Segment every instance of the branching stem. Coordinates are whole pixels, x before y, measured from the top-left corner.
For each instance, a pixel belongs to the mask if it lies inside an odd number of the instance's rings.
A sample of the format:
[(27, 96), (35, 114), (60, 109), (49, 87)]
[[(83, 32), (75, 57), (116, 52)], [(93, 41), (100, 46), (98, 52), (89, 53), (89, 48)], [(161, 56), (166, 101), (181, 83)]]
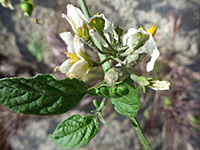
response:
[(115, 59), (111, 56), (108, 57), (103, 60), (99, 62), (94, 62), (94, 66), (101, 66), (102, 65), (109, 60), (113, 60)]

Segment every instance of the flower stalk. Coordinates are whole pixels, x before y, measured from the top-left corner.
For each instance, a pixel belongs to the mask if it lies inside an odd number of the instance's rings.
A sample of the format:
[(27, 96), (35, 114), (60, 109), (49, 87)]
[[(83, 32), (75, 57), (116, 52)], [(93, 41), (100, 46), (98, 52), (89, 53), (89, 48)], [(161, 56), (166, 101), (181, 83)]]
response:
[(110, 60), (114, 60), (115, 59), (111, 56), (108, 57), (101, 61), (99, 62), (92, 62), (94, 63), (93, 66), (93, 67), (97, 66), (101, 66), (102, 65), (108, 61)]

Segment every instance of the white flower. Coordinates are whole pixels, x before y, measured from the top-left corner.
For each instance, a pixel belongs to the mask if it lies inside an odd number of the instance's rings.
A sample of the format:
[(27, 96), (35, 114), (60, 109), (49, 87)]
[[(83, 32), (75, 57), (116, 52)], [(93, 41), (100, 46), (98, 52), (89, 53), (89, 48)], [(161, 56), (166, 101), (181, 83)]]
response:
[(157, 91), (158, 90), (169, 90), (170, 83), (167, 81), (162, 81), (156, 80), (154, 81), (150, 81), (151, 84), (148, 86), (150, 88)]
[(67, 16), (66, 14), (62, 14), (62, 17), (66, 19), (68, 21), (72, 28), (74, 32), (80, 36), (80, 37), (84, 37), (83, 36), (88, 38), (89, 36), (89, 32), (87, 26), (88, 19), (87, 19), (79, 8), (72, 6), (74, 5), (68, 4), (67, 7)]
[(11, 3), (10, 0), (0, 0), (1, 5), (6, 8), (8, 8), (12, 10), (14, 10), (14, 8)]
[[(130, 52), (131, 55), (131, 52), (136, 53), (149, 53), (151, 56), (151, 60), (147, 63), (147, 67), (146, 68), (147, 72), (149, 72), (153, 70), (154, 68), (154, 64), (156, 60), (160, 54), (159, 50), (158, 50), (155, 42), (153, 36), (152, 38), (152, 34), (147, 32), (142, 29), (141, 28), (137, 30), (138, 29), (130, 28), (127, 33), (123, 37), (123, 44), (129, 46), (129, 50), (128, 48), (127, 52)], [(145, 34), (149, 36), (149, 39), (140, 47), (134, 51), (133, 50), (136, 45), (135, 44), (139, 41), (137, 41), (138, 39), (136, 38), (138, 33), (142, 33), (143, 36)]]
[(55, 71), (59, 70), (60, 72), (64, 74), (69, 78), (76, 78), (81, 79), (82, 77), (83, 76), (88, 73), (89, 69), (90, 71), (91, 64), (90, 60), (87, 54), (84, 50), (84, 46), (79, 37), (76, 34), (74, 38), (70, 32), (63, 32), (65, 33), (61, 33), (60, 36), (68, 46), (68, 48), (67, 46), (68, 52), (65, 52), (68, 58), (68, 59), (59, 66), (58, 66), (53, 70)]
[[(118, 35), (115, 31), (114, 27), (114, 23), (113, 23), (106, 18), (104, 14), (97, 14), (95, 15), (91, 18), (90, 19), (88, 22), (89, 22), (95, 18), (97, 17), (102, 18), (105, 22), (104, 29), (103, 27), (103, 32), (107, 40), (111, 43), (111, 39), (109, 35), (110, 32), (113, 36), (114, 34), (114, 39), (118, 40)], [(99, 34), (96, 30), (92, 29), (88, 30), (90, 31), (90, 35), (93, 36), (101, 42), (103, 46), (108, 47), (107, 43), (105, 41)]]

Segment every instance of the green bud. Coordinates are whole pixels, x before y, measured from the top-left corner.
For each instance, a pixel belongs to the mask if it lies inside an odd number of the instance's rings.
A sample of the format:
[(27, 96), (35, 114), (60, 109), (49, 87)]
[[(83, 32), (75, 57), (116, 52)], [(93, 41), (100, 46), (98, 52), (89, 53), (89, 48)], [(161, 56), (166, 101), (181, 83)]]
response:
[(115, 29), (115, 31), (119, 36), (119, 37), (123, 36), (124, 32), (124, 31), (118, 24)]
[(107, 73), (106, 71), (104, 78), (107, 84), (112, 85), (113, 85), (117, 82), (121, 80), (122, 77), (123, 79), (124, 73), (125, 75), (123, 68), (119, 67), (114, 67), (116, 68), (111, 68)]
[(94, 99), (93, 101), (93, 105), (97, 108), (101, 107), (100, 106), (100, 102), (98, 100)]
[(143, 76), (137, 76), (133, 74), (131, 74), (130, 78), (133, 80), (139, 85), (143, 87), (143, 92), (145, 92), (145, 86), (149, 86), (151, 83), (149, 82), (153, 79), (152, 78), (148, 78)]
[(31, 16), (33, 9), (33, 5), (29, 2), (23, 1), (20, 6), (21, 10), (24, 12), (24, 16), (29, 17)]

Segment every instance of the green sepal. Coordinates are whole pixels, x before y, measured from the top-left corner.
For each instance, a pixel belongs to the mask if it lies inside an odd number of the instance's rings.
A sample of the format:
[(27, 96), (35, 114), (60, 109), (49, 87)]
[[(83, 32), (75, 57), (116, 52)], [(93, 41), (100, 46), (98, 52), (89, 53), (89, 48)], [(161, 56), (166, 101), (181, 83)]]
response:
[(122, 91), (122, 93), (125, 92), (121, 97), (116, 98), (112, 98), (111, 101), (114, 106), (114, 109), (121, 114), (125, 116), (130, 117), (136, 116), (140, 108), (140, 102), (136, 89), (135, 89), (133, 81), (128, 77), (123, 82), (123, 86), (126, 87), (127, 87), (128, 91)]
[(87, 92), (88, 87), (85, 83), (76, 79), (72, 79), (67, 78), (63, 80), (56, 79), (53, 75), (47, 74), (39, 74), (32, 78), (21, 78), (23, 77), (5, 78), (0, 80), (0, 103), (10, 109), (14, 111), (19, 112), (24, 114), (45, 115), (54, 115), (64, 113), (76, 106), (82, 98)]
[(73, 149), (81, 147), (87, 144), (97, 133), (99, 129), (99, 124), (96, 115), (94, 116), (87, 116), (83, 117), (80, 115), (73, 115), (59, 124), (52, 135), (49, 136), (50, 140), (55, 144), (60, 147), (64, 149)]
[(124, 32), (124, 31), (118, 24), (115, 29), (115, 31), (119, 36), (119, 37), (123, 36)]
[(100, 101), (99, 101), (95, 99), (93, 101), (93, 105), (97, 108), (101, 107), (100, 106)]
[(101, 17), (95, 16), (97, 17), (92, 18), (88, 24), (90, 27), (95, 29), (100, 32), (103, 32), (105, 25), (105, 20)]

